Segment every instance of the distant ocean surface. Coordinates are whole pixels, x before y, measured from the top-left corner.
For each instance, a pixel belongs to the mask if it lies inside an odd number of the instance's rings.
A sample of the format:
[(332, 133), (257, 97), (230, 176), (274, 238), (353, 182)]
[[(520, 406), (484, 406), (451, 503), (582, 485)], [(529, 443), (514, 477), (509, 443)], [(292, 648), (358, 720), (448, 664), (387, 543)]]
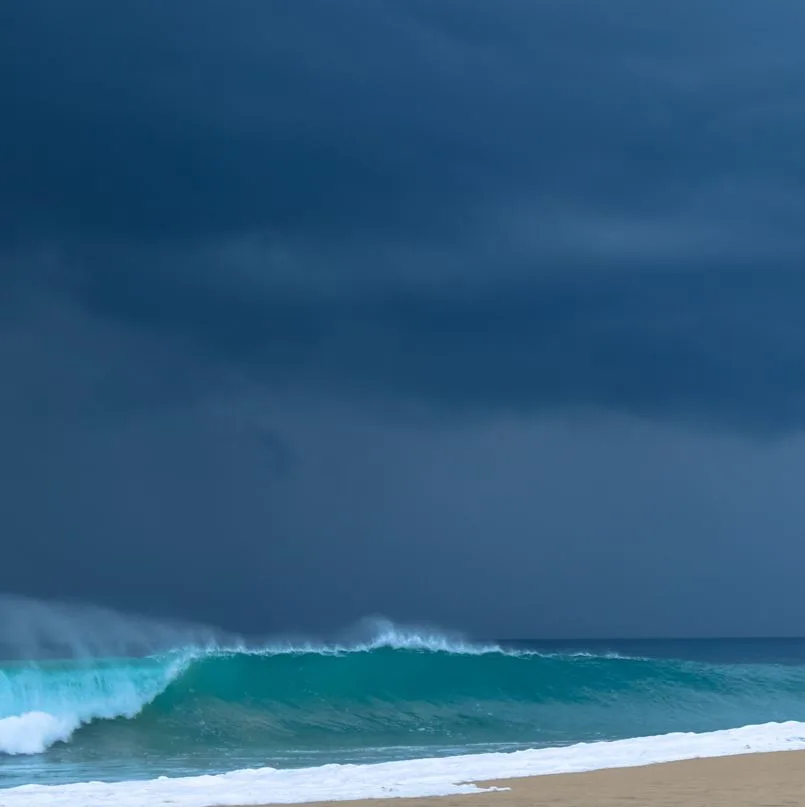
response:
[(688, 732), (709, 732), (784, 721), (805, 722), (805, 639), (544, 642), (531, 640), (476, 644), (386, 625), (371, 640), (350, 646), (289, 644), (254, 648), (180, 647), (148, 657), (0, 662), (0, 786), (151, 779), (217, 773), (247, 768), (309, 768), (334, 763), (367, 763), (550, 747)]

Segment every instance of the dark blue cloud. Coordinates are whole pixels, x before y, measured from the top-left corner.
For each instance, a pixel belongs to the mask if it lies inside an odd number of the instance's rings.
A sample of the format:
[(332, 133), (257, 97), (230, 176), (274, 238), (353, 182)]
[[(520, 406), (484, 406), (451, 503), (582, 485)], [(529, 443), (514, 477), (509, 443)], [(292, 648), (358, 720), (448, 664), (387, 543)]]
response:
[[(282, 5), (256, 2), (142, 3), (32, 1), (4, 8), (0, 28), (0, 98), (5, 113), (0, 138), (0, 233), (13, 260), (15, 289), (65, 299), (93, 317), (183, 340), (216, 365), (235, 365), (258, 379), (383, 400), (419, 400), (457, 410), (598, 408), (742, 428), (799, 427), (805, 414), (798, 370), (805, 353), (796, 300), (801, 299), (805, 165), (800, 158), (805, 59), (796, 34), (804, 15), (797, 3), (682, 2), (666, 8), (623, 0), (594, 8), (579, 2), (332, 3), (309, 0)], [(31, 255), (51, 255), (45, 269)]]
[(453, 412), (479, 413), (601, 409), (686, 422), (703, 427), (773, 433), (803, 426), (805, 381), (801, 372), (805, 331), (798, 318), (805, 285), (799, 266), (792, 266), (761, 279), (754, 267), (722, 269), (699, 267), (690, 272), (611, 275), (589, 280), (582, 286), (557, 281), (497, 288), (479, 293), (399, 293), (338, 302), (279, 295), (275, 298), (223, 295), (216, 289), (205, 295), (167, 275), (151, 282), (148, 296), (109, 275), (92, 275), (79, 294), (96, 314), (169, 333), (189, 335), (202, 352), (224, 366), (237, 366), (277, 388), (305, 382), (322, 394), (367, 395), (383, 405), (424, 401)]
[(450, 205), (462, 208), (524, 196), (555, 203), (628, 210), (665, 209), (708, 182), (739, 177), (770, 182), (803, 178), (796, 148), (802, 122), (797, 106), (804, 60), (790, 29), (802, 15), (794, 3), (780, 3), (763, 15), (755, 4), (683, 3), (666, 10), (623, 1), (595, 11), (580, 3), (441, 3), (334, 4), (310, 0), (283, 7), (255, 2), (198, 2), (190, 15), (182, 4), (75, 2), (68, 13), (54, 0), (37, 0), (5, 9), (2, 30), (4, 125), (4, 200), (18, 220), (71, 234), (142, 237), (196, 235), (270, 227), (318, 236), (324, 227), (364, 234), (376, 227), (425, 227), (433, 217), (451, 219)]

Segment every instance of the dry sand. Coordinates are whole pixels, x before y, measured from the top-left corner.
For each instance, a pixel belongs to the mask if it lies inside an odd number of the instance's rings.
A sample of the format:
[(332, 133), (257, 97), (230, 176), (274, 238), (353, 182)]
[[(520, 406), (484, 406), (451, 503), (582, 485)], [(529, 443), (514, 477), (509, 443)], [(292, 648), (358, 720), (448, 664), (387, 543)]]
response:
[(552, 775), (483, 783), (488, 786), (507, 787), (511, 790), (468, 795), (428, 798), (376, 800), (320, 803), (318, 807), (420, 807), (805, 807), (805, 751), (791, 751), (695, 760), (624, 769), (612, 769), (587, 773)]

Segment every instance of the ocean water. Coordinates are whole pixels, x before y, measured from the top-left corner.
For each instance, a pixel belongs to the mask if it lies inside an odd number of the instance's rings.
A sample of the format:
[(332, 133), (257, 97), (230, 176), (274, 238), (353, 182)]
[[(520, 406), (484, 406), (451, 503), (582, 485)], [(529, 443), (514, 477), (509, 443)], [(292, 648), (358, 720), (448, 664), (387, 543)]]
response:
[[(332, 767), (397, 762), (393, 776), (416, 779), (411, 760), (442, 759), (440, 771), (459, 770), (469, 779), (468, 764), (497, 776), (527, 758), (510, 752), (528, 750), (530, 771), (549, 762), (551, 770), (593, 767), (686, 756), (685, 748), (698, 748), (691, 756), (805, 746), (805, 639), (546, 642), (534, 641), (472, 643), (441, 635), (383, 625), (370, 640), (351, 644), (292, 644), (178, 646), (135, 657), (79, 657), (0, 661), (0, 805), (70, 804), (70, 787), (15, 789), (22, 785), (72, 786), (81, 782), (160, 782), (160, 794), (171, 786), (157, 777), (191, 777), (247, 769), (273, 769), (275, 798), (279, 779), (304, 776), (321, 783), (323, 775), (334, 776), (332, 790), (316, 791), (311, 797), (337, 795), (335, 772), (349, 770), (350, 788), (359, 778), (357, 770)], [(232, 780), (233, 804), (269, 801), (266, 791), (239, 791)], [(206, 807), (205, 795), (195, 794), (175, 803)], [(123, 804), (121, 785), (110, 790), (109, 804)], [(704, 735), (680, 741), (678, 732)], [(253, 774), (246, 774), (248, 787), (257, 787)], [(297, 780), (292, 793), (304, 793)], [(586, 763), (572, 762), (584, 752)]]

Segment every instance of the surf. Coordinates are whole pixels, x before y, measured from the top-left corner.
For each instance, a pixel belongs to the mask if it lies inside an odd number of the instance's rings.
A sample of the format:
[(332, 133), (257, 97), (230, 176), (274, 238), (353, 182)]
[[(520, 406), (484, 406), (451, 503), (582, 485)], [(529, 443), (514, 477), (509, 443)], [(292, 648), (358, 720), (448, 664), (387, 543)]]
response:
[(369, 637), (333, 643), (291, 642), (188, 645), (138, 657), (53, 659), (0, 664), (0, 756), (40, 755), (64, 747), (80, 757), (122, 751), (162, 759), (250, 749), (260, 759), (283, 765), (308, 764), (321, 758), (360, 761), (476, 751), (505, 750), (663, 734), (675, 731), (710, 731), (772, 721), (805, 720), (805, 667), (768, 664), (712, 664), (681, 660), (507, 648), (495, 643), (473, 643), (449, 634), (405, 628), (376, 622)]

